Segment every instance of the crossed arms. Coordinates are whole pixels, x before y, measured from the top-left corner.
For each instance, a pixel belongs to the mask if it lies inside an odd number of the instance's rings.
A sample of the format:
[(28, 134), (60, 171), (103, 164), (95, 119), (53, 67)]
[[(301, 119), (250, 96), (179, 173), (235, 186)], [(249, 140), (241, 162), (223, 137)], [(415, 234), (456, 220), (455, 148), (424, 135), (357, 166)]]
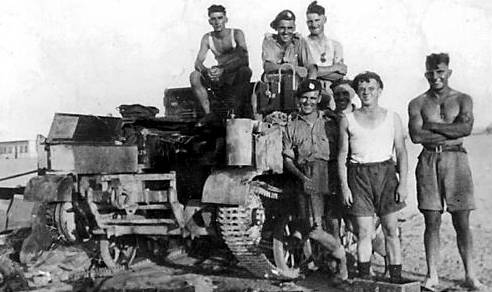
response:
[(409, 116), (409, 131), (411, 139), (414, 143), (431, 144), (443, 142), (452, 139), (456, 139), (470, 135), (472, 130), (474, 120), (473, 115), (473, 104), (470, 96), (464, 94), (459, 97), (459, 112), (452, 123), (445, 123), (424, 121), (424, 118), (422, 113), (423, 105), (421, 97), (418, 98), (411, 101), (408, 108)]

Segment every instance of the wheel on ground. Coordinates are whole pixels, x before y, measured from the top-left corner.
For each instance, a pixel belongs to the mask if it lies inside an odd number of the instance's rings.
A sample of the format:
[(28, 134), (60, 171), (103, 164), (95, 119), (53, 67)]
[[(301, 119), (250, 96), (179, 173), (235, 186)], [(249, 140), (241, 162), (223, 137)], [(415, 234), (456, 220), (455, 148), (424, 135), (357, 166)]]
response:
[(124, 266), (129, 266), (133, 261), (136, 255), (137, 248), (138, 246), (136, 237), (132, 236), (120, 236), (122, 237), (101, 238), (99, 241), (100, 254), (103, 261), (108, 268), (113, 269), (118, 268)]
[(73, 243), (77, 241), (76, 230), (76, 225), (75, 212), (73, 206), (71, 202), (60, 202), (56, 204), (54, 212), (54, 218), (55, 224), (61, 239), (68, 243)]
[(274, 228), (273, 242), (272, 246), (275, 265), (280, 272), (285, 276), (295, 278), (299, 276), (299, 272), (302, 265), (307, 264), (308, 259), (311, 257), (312, 253), (311, 245), (309, 240), (302, 240), (300, 233), (295, 234), (296, 232), (295, 223), (292, 216), (286, 216), (285, 218), (281, 218)]

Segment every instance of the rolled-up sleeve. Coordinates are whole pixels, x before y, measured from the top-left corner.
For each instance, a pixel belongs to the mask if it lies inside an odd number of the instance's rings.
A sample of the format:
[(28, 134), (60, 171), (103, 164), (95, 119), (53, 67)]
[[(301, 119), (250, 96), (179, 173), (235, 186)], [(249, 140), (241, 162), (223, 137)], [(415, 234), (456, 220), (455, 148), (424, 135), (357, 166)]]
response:
[(277, 53), (276, 55), (275, 45), (270, 37), (266, 36), (263, 40), (262, 47), (262, 59), (263, 63), (267, 62), (276, 63), (278, 62)]
[(303, 38), (300, 39), (299, 48), (300, 52), (299, 53), (300, 60), (298, 60), (300, 65), (304, 66), (302, 67), (307, 67), (307, 66), (316, 64), (309, 49), (309, 47), (305, 39)]
[(292, 137), (289, 129), (290, 129), (288, 124), (283, 130), (282, 141), (283, 148), (282, 155), (285, 157), (291, 158), (291, 159), (295, 160), (295, 153), (293, 147)]

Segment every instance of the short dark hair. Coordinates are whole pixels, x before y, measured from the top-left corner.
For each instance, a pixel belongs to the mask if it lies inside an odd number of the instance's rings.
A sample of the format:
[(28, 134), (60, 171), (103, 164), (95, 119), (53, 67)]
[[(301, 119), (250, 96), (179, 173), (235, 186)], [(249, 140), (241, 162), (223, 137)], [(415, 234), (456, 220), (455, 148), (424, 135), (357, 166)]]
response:
[(306, 14), (315, 13), (319, 15), (325, 15), (325, 8), (322, 6), (317, 4), (317, 1), (313, 1), (308, 7), (306, 13)]
[(224, 6), (220, 5), (212, 4), (214, 5), (211, 5), (208, 9), (208, 15), (209, 15), (216, 12), (221, 12), (225, 14), (226, 14), (226, 10)]
[(425, 61), (426, 68), (433, 68), (442, 63), (446, 64), (448, 67), (450, 59), (448, 54), (446, 53), (432, 53), (426, 57), (426, 63)]
[(374, 79), (378, 84), (381, 90), (383, 87), (384, 86), (380, 76), (377, 73), (369, 71), (367, 71), (359, 74), (355, 77), (352, 83), (352, 86), (357, 93), (359, 83), (364, 82), (368, 82), (371, 80), (369, 79)]
[(330, 85), (330, 88), (333, 90), (338, 86), (345, 84), (349, 84), (347, 85), (352, 86), (352, 81), (349, 79), (339, 79), (335, 81)]

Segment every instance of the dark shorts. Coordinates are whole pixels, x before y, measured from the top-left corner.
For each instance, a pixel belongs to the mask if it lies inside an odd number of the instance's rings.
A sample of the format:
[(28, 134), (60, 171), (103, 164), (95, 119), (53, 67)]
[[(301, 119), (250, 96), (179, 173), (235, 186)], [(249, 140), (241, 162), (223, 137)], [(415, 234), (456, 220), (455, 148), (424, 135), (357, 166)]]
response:
[(466, 151), (448, 151), (437, 153), (424, 149), (419, 156), (416, 170), (417, 192), (418, 206), (419, 210), (427, 210), (444, 211), (446, 206), (447, 211), (451, 212), (455, 211), (475, 209), (472, 178)]
[(201, 77), (201, 81), (204, 86), (213, 90), (215, 94), (221, 100), (210, 100), (212, 112), (227, 114), (232, 110), (236, 117), (243, 117), (252, 118), (252, 112), (250, 96), (250, 81), (252, 73), (251, 69), (245, 66), (238, 68), (235, 72), (224, 73), (219, 81), (211, 81), (206, 73), (202, 73)]
[(325, 213), (326, 217), (332, 219), (336, 218), (338, 219), (342, 218), (345, 214), (346, 209), (342, 202), (341, 191), (341, 187), (340, 180), (338, 172), (338, 165), (337, 161), (330, 161), (328, 164), (328, 179), (329, 193), (325, 198)]
[(323, 160), (315, 160), (317, 161), (307, 162), (299, 167), (302, 172), (313, 181), (315, 189), (313, 193), (308, 194), (304, 192), (302, 181), (299, 183), (298, 196), (298, 202), (301, 214), (301, 217), (307, 217), (310, 209), (313, 216), (320, 217), (324, 216), (325, 212), (324, 208), (325, 204), (325, 197), (329, 194), (328, 173), (328, 162)]
[(395, 195), (398, 183), (395, 164), (391, 159), (383, 162), (362, 164), (348, 163), (348, 182), (353, 198), (353, 203), (351, 207), (347, 209), (348, 214), (358, 217), (367, 217), (375, 215), (384, 216), (399, 211), (407, 205), (403, 202), (397, 203), (395, 200)]

